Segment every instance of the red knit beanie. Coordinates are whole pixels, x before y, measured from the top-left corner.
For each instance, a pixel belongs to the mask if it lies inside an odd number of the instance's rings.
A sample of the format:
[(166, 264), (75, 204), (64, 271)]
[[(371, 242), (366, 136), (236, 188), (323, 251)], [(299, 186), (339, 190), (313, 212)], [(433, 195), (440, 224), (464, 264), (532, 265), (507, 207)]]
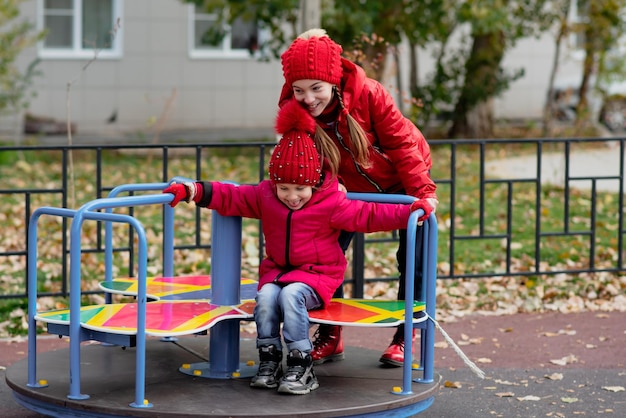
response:
[(295, 39), (288, 49), (281, 56), (284, 77), (287, 85), (291, 86), (295, 81), (304, 79), (319, 80), (325, 81), (335, 85), (339, 85), (342, 77), (343, 72), (341, 58), (342, 47), (328, 37), (325, 30), (321, 29), (312, 29), (305, 32)]
[(316, 123), (312, 116), (295, 100), (289, 100), (279, 111), (276, 121), (276, 132), (283, 135), (272, 154), (269, 164), (269, 170), (270, 180), (276, 183), (288, 183), (315, 186), (321, 179), (321, 164), (319, 155), (312, 137), (315, 132)]

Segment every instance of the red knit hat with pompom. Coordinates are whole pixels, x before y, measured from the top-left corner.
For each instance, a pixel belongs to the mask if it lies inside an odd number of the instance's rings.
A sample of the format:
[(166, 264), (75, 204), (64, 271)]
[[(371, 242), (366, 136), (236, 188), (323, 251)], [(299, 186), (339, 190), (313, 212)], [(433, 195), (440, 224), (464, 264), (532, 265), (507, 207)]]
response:
[(275, 131), (282, 135), (272, 154), (269, 164), (269, 170), (270, 180), (276, 183), (288, 183), (315, 186), (321, 179), (321, 166), (320, 157), (313, 139), (316, 127), (316, 123), (312, 116), (295, 100), (290, 100), (280, 109), (276, 119)]
[(305, 32), (295, 39), (288, 49), (281, 56), (284, 77), (287, 85), (291, 86), (295, 81), (304, 79), (319, 80), (325, 81), (335, 85), (339, 85), (343, 74), (341, 59), (342, 47), (328, 37), (325, 30), (321, 29), (312, 29)]

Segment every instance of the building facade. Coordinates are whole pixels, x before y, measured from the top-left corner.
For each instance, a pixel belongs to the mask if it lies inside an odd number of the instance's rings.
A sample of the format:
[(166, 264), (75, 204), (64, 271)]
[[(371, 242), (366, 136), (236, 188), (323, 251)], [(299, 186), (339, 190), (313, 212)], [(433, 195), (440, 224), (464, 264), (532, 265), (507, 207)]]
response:
[[(79, 133), (111, 136), (150, 135), (158, 131), (194, 131), (241, 129), (257, 130), (264, 133), (271, 132), (283, 79), (279, 60), (262, 54), (257, 47), (266, 35), (253, 25), (238, 22), (226, 30), (224, 39), (211, 39), (206, 30), (215, 21), (213, 16), (196, 12), (195, 8), (178, 0), (26, 0), (21, 5), (21, 16), (50, 31), (44, 41), (22, 53), (17, 63), (24, 69), (37, 57), (41, 60), (38, 66), (43, 75), (35, 78), (33, 87), (37, 94), (31, 101), (28, 112), (35, 117), (66, 121), (68, 116)], [(555, 47), (552, 34), (546, 33), (542, 38), (523, 40), (506, 55), (505, 66), (512, 69), (525, 68), (525, 76), (512, 84), (509, 90), (496, 100), (496, 118), (528, 119), (540, 117), (545, 102)], [(580, 72), (580, 59), (573, 54), (560, 59), (559, 79), (575, 78)], [(420, 51), (420, 74), (426, 76), (432, 67), (431, 55), (426, 51)], [(395, 76), (390, 73), (388, 87), (394, 88)]]

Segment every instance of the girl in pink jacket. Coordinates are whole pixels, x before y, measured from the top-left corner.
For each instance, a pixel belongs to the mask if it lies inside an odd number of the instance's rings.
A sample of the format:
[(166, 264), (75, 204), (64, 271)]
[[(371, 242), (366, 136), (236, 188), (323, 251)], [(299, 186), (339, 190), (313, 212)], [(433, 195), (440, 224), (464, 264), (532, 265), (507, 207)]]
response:
[[(283, 135), (273, 152), (269, 165), (270, 179), (255, 185), (237, 185), (215, 182), (173, 183), (163, 192), (175, 194), (170, 206), (174, 206), (182, 200), (193, 201), (199, 206), (214, 209), (223, 216), (239, 216), (261, 219), (266, 243), (266, 255), (259, 268), (259, 283), (254, 314), (260, 360), (258, 372), (251, 380), (251, 387), (278, 388), (279, 393), (306, 394), (320, 386), (313, 370), (312, 345), (309, 336), (308, 310), (321, 308), (328, 304), (335, 290), (342, 285), (347, 262), (338, 241), (341, 230), (369, 232), (406, 228), (410, 213), (418, 206), (374, 203), (348, 199), (332, 173), (322, 171), (321, 160), (312, 137), (315, 131), (315, 121), (297, 102), (293, 101), (283, 106), (276, 120), (276, 130)], [(287, 371), (282, 371), (282, 344), (280, 331), (282, 321), (283, 337), (287, 350)]]

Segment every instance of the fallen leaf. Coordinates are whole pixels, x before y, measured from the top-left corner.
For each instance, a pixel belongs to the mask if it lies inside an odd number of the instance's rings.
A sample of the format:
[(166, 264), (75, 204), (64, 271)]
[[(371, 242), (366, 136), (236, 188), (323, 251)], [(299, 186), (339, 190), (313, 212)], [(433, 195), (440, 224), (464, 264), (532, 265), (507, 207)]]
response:
[(528, 395), (526, 396), (516, 398), (520, 401), (537, 401), (541, 400), (541, 398), (537, 396), (532, 395)]
[(461, 388), (462, 386), (460, 382), (445, 381), (444, 383), (444, 387), (449, 388)]
[(563, 378), (563, 374), (559, 373), (554, 373), (550, 375), (545, 375), (544, 377), (551, 380), (562, 380)]
[(513, 328), (508, 327), (510, 328), (499, 328), (499, 331), (504, 333), (513, 332)]
[(553, 337), (561, 335), (575, 335), (577, 331), (573, 330), (565, 330), (561, 329), (556, 332), (545, 332), (539, 335), (542, 335), (548, 337)]
[(561, 400), (562, 402), (567, 403), (574, 403), (578, 401), (578, 398), (568, 397), (562, 397)]
[(487, 358), (479, 358), (475, 361), (478, 363), (491, 363), (492, 361), (491, 359)]
[(578, 359), (575, 355), (571, 354), (569, 355), (564, 357), (560, 359), (554, 359), (549, 361), (552, 363), (558, 365), (564, 366), (570, 363), (573, 363), (578, 362)]
[(495, 379), (495, 381), (493, 382), (498, 383), (504, 385), (513, 385), (518, 386), (519, 384), (514, 382), (499, 380), (501, 379)]
[(514, 395), (514, 393), (510, 392), (498, 392), (500, 393), (495, 393), (496, 396), (501, 397), (513, 397)]
[(445, 341), (441, 341), (434, 344), (435, 349), (436, 348), (448, 348), (449, 346), (449, 344)]
[(602, 389), (612, 392), (617, 392), (624, 391), (625, 389), (624, 387), (620, 386), (603, 386)]

